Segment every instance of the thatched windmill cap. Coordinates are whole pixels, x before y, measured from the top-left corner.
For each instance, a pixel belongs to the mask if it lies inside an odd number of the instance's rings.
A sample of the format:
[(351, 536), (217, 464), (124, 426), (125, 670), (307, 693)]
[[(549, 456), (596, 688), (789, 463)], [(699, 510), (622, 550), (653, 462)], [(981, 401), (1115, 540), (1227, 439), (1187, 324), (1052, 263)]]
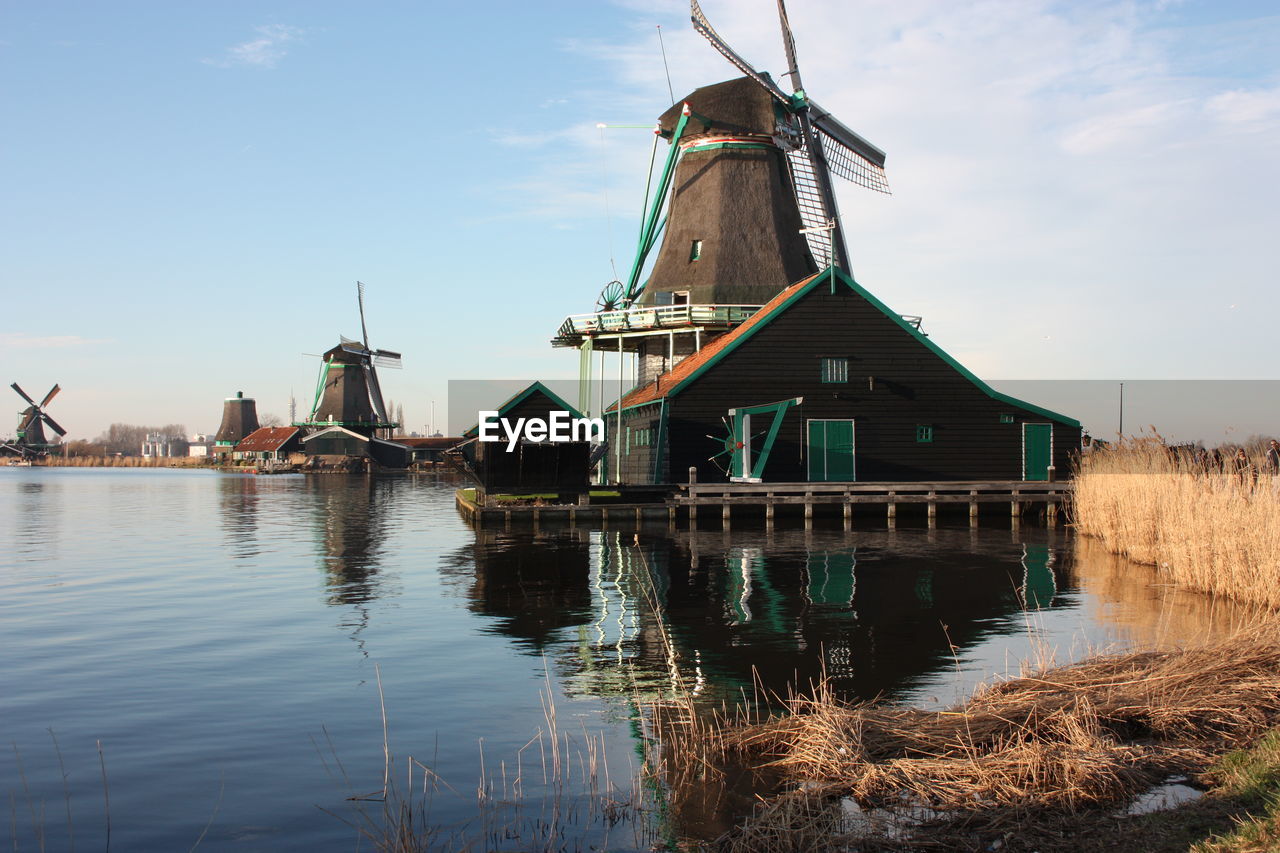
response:
[(774, 99), (761, 85), (749, 77), (743, 77), (699, 88), (663, 113), (659, 120), (660, 131), (664, 137), (671, 137), (679, 120), (684, 103), (688, 103), (695, 114), (713, 120), (709, 129), (701, 121), (691, 120), (685, 130), (684, 140), (713, 135), (733, 135), (772, 136), (779, 121)]

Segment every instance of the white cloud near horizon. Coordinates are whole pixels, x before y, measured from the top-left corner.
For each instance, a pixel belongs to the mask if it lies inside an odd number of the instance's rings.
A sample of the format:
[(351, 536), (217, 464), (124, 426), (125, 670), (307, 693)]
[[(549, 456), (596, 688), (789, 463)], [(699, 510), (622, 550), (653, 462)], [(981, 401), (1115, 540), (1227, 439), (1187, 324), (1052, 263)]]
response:
[(31, 336), (17, 331), (16, 333), (0, 333), (0, 349), (59, 349), (109, 343), (114, 343), (109, 339), (93, 339), (75, 335)]
[(207, 64), (225, 68), (240, 67), (271, 69), (287, 55), (287, 45), (299, 40), (305, 31), (301, 28), (280, 24), (270, 24), (253, 28), (258, 35), (253, 38), (227, 48), (223, 56), (217, 59), (208, 59), (202, 60)]

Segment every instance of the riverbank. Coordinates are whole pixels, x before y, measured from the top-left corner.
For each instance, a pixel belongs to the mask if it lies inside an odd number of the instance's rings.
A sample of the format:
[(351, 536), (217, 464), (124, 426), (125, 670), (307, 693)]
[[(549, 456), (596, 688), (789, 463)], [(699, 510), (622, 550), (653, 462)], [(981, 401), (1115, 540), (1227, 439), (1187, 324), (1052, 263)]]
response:
[[(1232, 834), (1238, 818), (1253, 823), (1203, 851), (1263, 850), (1253, 840), (1277, 837), (1276, 803), (1280, 801), (1280, 735), (1269, 732), (1280, 723), (1280, 624), (1268, 621), (1197, 648), (1102, 656), (1069, 666), (1044, 669), (986, 687), (957, 708), (936, 712), (882, 704), (848, 704), (819, 688), (815, 695), (788, 702), (789, 710), (760, 721), (685, 728), (683, 712), (667, 708), (665, 756), (691, 756), (700, 767), (750, 767), (759, 784), (769, 784), (752, 816), (709, 845), (721, 851), (942, 849), (972, 851), (1187, 850), (1190, 843)], [(1135, 800), (1173, 779), (1210, 793), (1181, 808), (1145, 815), (1128, 813)], [(688, 767), (668, 770), (670, 779), (689, 779)]]
[(1167, 581), (1198, 591), (1273, 608), (1280, 608), (1280, 480), (1263, 473), (1263, 459), (1250, 459), (1247, 468), (1237, 469), (1229, 462), (1224, 470), (1196, 465), (1192, 460), (1173, 453), (1156, 439), (1130, 441), (1114, 449), (1095, 451), (1085, 462), (1076, 479), (1074, 522), (1079, 532), (1102, 541), (1107, 548), (1134, 561), (1156, 566)]

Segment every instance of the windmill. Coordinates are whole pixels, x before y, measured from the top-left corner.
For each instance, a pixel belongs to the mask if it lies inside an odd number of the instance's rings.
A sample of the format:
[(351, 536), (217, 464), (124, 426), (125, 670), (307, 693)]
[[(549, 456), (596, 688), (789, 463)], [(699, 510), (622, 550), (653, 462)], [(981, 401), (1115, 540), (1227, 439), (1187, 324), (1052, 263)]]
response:
[(341, 335), (339, 344), (322, 355), (322, 365), (312, 410), (305, 424), (312, 426), (341, 426), (370, 436), (377, 430), (397, 427), (386, 409), (375, 367), (398, 368), (402, 366), (400, 353), (384, 349), (374, 349), (370, 346), (363, 306), (364, 284), (357, 282), (362, 340), (353, 340)]
[(15, 381), (10, 387), (29, 404), (21, 413), (15, 441), (0, 446), (4, 452), (25, 457), (46, 455), (52, 445), (45, 436), (44, 427), (46, 425), (61, 438), (67, 432), (44, 411), (51, 401), (60, 392), (60, 386), (55, 384), (40, 403), (36, 403)]
[(808, 97), (801, 81), (794, 41), (783, 0), (777, 0), (780, 25), (788, 67), (781, 77), (790, 77), (792, 93), (787, 95), (767, 73), (758, 71), (728, 45), (711, 26), (696, 0), (691, 0), (691, 17), (695, 31), (702, 35), (727, 59), (771, 96), (781, 114), (777, 140), (787, 156), (793, 192), (805, 225), (804, 232), (814, 258), (821, 269), (832, 263), (844, 269), (850, 269), (832, 183), (832, 173), (871, 190), (888, 193), (889, 189), (884, 170), (885, 153), (849, 128)]

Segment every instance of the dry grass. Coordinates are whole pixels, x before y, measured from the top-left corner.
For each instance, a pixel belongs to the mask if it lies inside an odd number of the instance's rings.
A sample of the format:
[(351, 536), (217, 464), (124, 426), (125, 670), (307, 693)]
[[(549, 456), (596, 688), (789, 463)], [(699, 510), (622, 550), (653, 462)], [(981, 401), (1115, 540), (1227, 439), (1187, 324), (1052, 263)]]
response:
[(215, 464), (215, 460), (205, 457), (152, 457), (130, 456), (67, 456), (51, 455), (35, 462), (36, 465), (47, 467), (108, 467), (149, 468), (162, 467), (171, 468), (208, 467)]
[[(1171, 456), (1158, 439), (1139, 439), (1108, 450), (1098, 450), (1086, 461), (1076, 479), (1074, 515), (1078, 531), (1101, 540), (1109, 550), (1138, 562), (1155, 565), (1170, 582), (1198, 591), (1227, 596), (1272, 608), (1280, 608), (1280, 478), (1236, 474), (1229, 461), (1225, 471), (1206, 471)], [(1253, 458), (1253, 471), (1263, 471), (1261, 458)]]
[(718, 839), (723, 850), (841, 849), (840, 844), (856, 844), (859, 849), (982, 849), (997, 839), (1005, 849), (1017, 849), (1019, 838), (1042, 850), (1056, 849), (1050, 839), (1072, 825), (1078, 833), (1171, 774), (1197, 774), (1223, 751), (1253, 742), (1280, 721), (1280, 623), (1259, 624), (1199, 648), (1106, 656), (1005, 681), (981, 690), (955, 710), (934, 712), (887, 705), (846, 705), (821, 688), (811, 698), (792, 700), (788, 712), (759, 723), (724, 726), (717, 739), (726, 761), (740, 761), (778, 773), (782, 782), (772, 796), (763, 798), (755, 816)]

